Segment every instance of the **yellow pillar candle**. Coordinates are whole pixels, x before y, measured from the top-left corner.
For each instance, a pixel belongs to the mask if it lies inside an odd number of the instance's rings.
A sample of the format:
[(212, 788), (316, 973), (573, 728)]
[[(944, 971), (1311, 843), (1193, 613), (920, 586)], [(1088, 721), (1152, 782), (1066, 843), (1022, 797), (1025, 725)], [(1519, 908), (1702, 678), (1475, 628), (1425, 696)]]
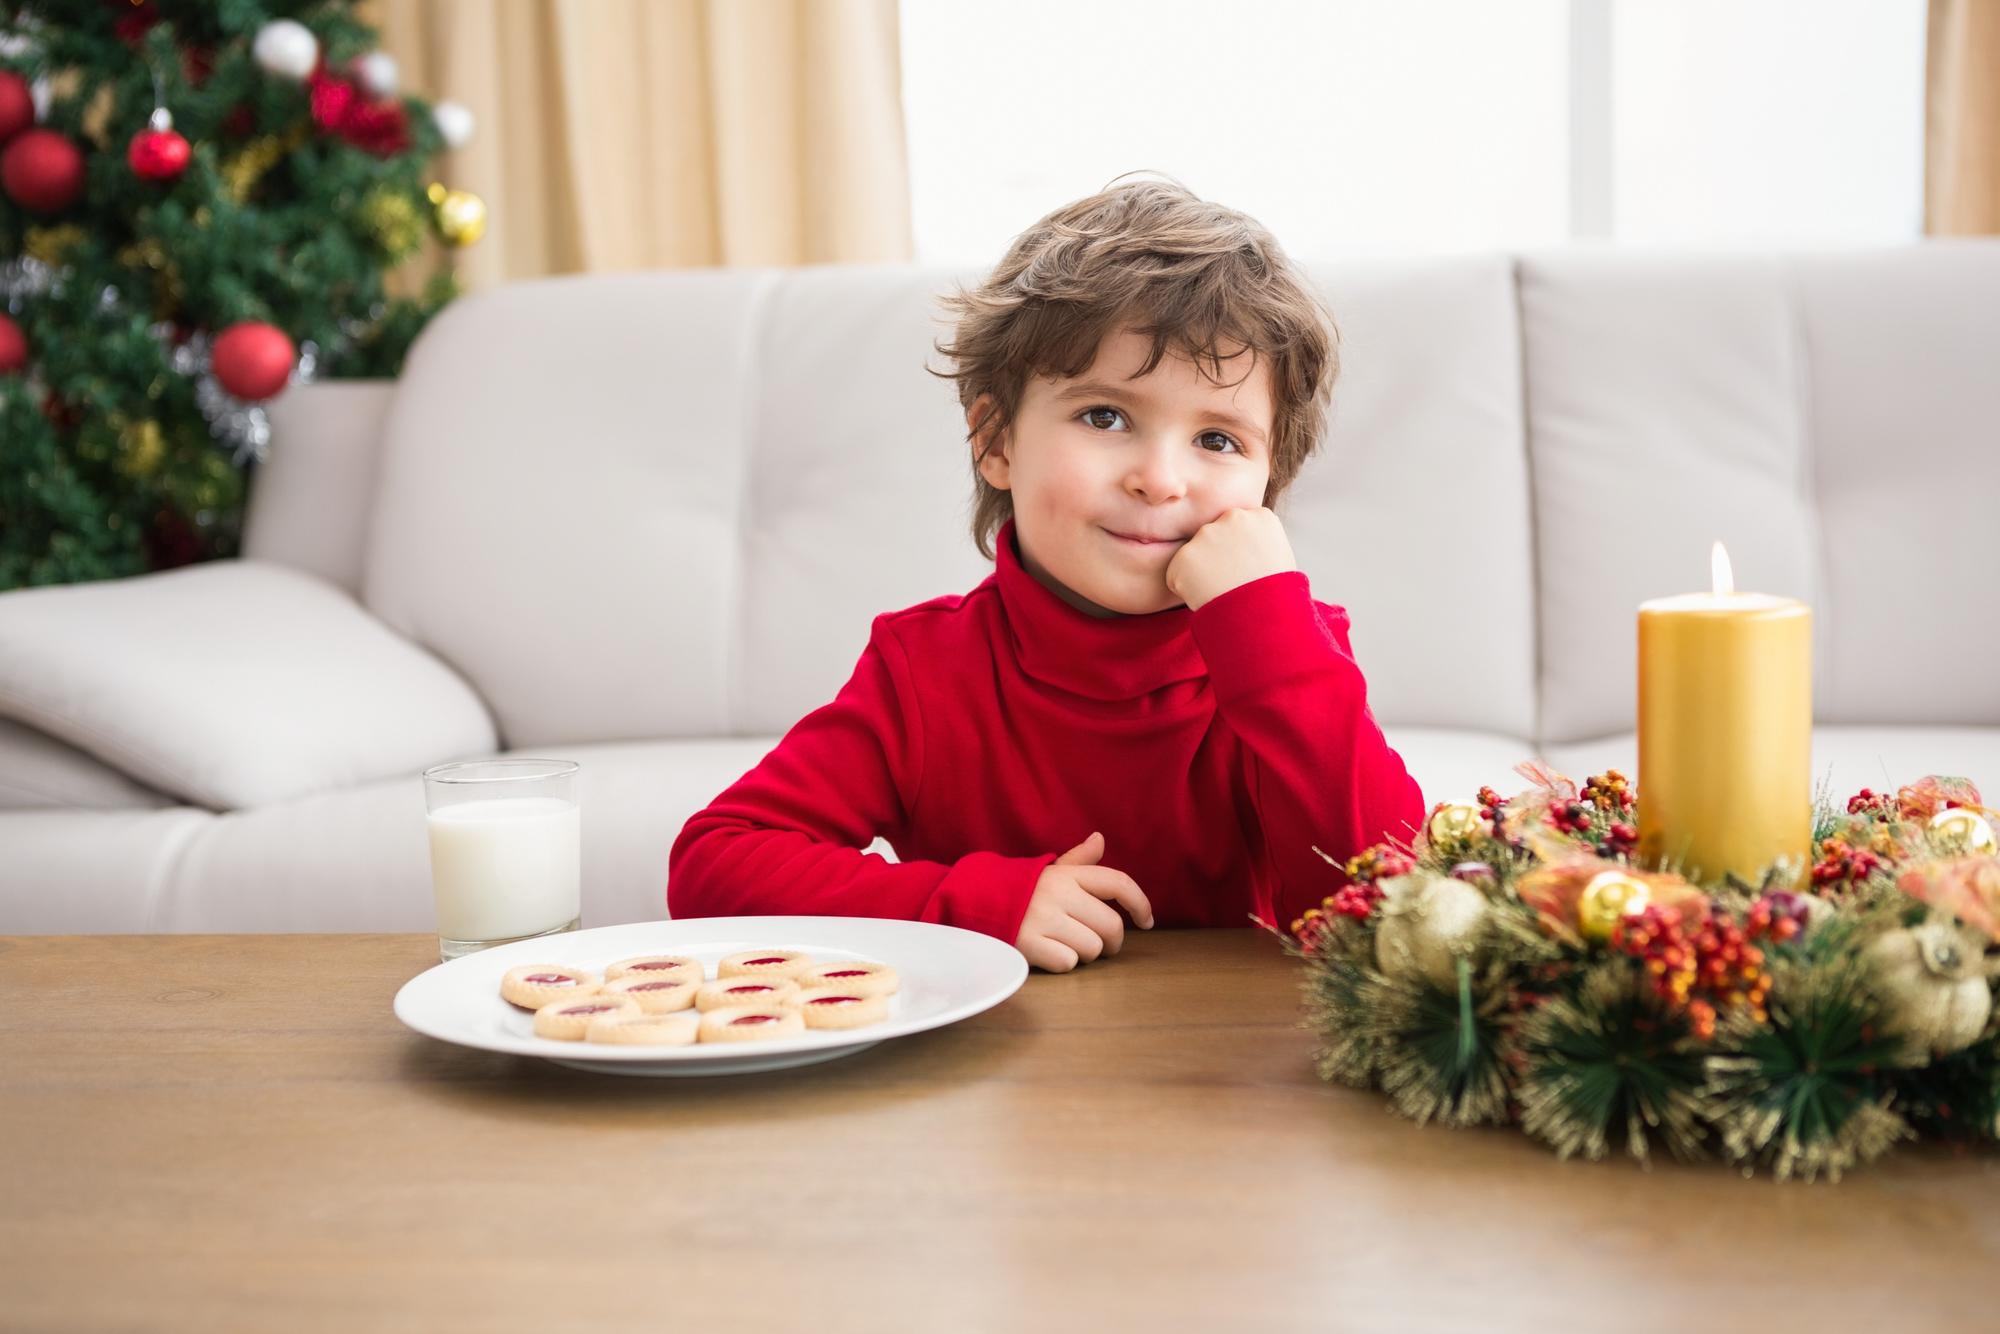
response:
[(1735, 592), (1726, 552), (1718, 541), (1712, 555), (1712, 591), (1644, 601), (1638, 615), (1639, 858), (1648, 866), (1676, 869), (1696, 880), (1719, 881), (1727, 872), (1756, 885), (1773, 863), (1786, 858), (1796, 874), (1809, 857), (1812, 819), (1811, 766), (1812, 697), (1810, 609), (1797, 599)]

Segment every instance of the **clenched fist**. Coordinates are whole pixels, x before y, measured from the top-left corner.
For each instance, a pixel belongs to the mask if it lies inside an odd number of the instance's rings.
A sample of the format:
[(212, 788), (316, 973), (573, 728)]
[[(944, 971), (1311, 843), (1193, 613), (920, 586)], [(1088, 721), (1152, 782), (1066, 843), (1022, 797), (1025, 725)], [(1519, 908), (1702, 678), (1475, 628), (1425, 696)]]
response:
[(1267, 575), (1297, 570), (1296, 558), (1282, 523), (1269, 507), (1230, 509), (1202, 527), (1176, 552), (1164, 571), (1168, 590), (1193, 610), (1222, 593)]
[(1123, 944), (1124, 922), (1107, 900), (1122, 904), (1141, 928), (1149, 929), (1155, 924), (1150, 904), (1135, 881), (1125, 873), (1098, 864), (1105, 850), (1102, 832), (1095, 832), (1042, 870), (1015, 944), (1031, 965), (1052, 972), (1067, 972), (1106, 953), (1116, 954)]

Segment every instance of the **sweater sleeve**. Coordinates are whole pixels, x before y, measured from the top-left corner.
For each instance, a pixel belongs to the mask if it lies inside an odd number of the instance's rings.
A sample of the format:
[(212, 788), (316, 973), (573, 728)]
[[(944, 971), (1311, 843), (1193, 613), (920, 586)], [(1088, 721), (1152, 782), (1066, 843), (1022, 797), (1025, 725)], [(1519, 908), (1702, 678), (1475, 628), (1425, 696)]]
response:
[(669, 917), (794, 914), (902, 918), (963, 927), (1014, 944), (1040, 873), (1058, 854), (1030, 857), (975, 851), (950, 862), (894, 862), (860, 850), (879, 835), (894, 843), (911, 818), (924, 769), (924, 743), (918, 701), (904, 649), (885, 619), (878, 617), (857, 668), (833, 701), (801, 719), (762, 761), (687, 821), (670, 851), (666, 897)]
[(1253, 799), (1276, 880), (1275, 893), (1260, 889), (1254, 908), (1260, 920), (1282, 931), (1344, 881), (1312, 848), (1343, 861), (1373, 843), (1392, 838), (1408, 843), (1424, 814), (1423, 795), (1367, 708), (1365, 680), (1349, 644), (1347, 613), (1315, 603), (1303, 572), (1286, 572), (1251, 581), (1205, 602), (1192, 616), (1192, 631), (1209, 669), (1218, 715), (1250, 752)]

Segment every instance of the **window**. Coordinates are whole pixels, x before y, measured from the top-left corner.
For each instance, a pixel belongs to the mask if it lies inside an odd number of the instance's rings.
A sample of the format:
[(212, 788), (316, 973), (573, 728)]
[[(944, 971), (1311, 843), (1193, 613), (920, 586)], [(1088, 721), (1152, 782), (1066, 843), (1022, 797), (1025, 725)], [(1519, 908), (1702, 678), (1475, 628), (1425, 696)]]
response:
[(903, 0), (904, 91), (918, 260), (934, 264), (989, 264), (1029, 221), (1134, 169), (1157, 169), (1261, 219), (1296, 256), (1529, 248), (1600, 236), (1637, 243), (1811, 245), (1906, 241), (1920, 233), (1925, 0), (1254, 0), (1223, 7), (1191, 0), (1012, 0)]

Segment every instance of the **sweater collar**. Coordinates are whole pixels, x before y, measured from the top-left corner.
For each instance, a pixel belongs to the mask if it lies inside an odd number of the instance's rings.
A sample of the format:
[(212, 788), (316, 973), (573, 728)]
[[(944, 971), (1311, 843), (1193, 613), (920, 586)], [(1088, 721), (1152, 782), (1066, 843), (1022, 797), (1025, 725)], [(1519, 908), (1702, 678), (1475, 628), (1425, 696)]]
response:
[(996, 539), (996, 580), (1017, 659), (1026, 675), (1092, 700), (1115, 701), (1137, 698), (1173, 684), (1206, 676), (1206, 666), (1192, 635), (1192, 612), (1184, 606), (1149, 614), (1095, 617), (1070, 605), (1043, 584), (1022, 564), (1011, 517), (1001, 526)]

